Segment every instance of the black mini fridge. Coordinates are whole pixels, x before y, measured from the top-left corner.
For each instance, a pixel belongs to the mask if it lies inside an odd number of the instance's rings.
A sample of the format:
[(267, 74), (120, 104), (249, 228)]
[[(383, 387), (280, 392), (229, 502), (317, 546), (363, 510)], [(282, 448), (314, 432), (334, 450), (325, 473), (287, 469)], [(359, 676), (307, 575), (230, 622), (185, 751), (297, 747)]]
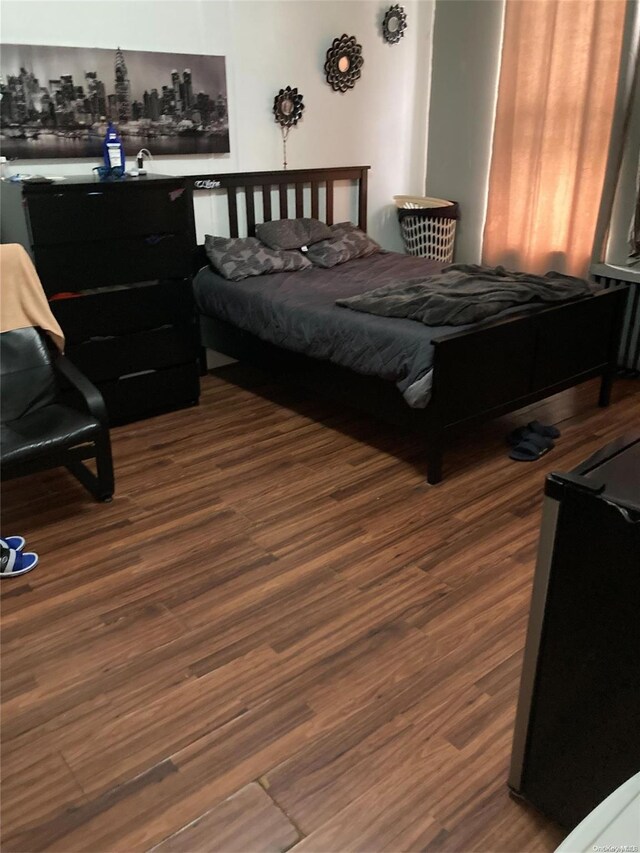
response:
[(512, 792), (570, 830), (616, 788), (640, 770), (640, 433), (612, 442), (568, 474), (552, 473), (546, 480), (542, 522), (514, 734), (509, 783)]

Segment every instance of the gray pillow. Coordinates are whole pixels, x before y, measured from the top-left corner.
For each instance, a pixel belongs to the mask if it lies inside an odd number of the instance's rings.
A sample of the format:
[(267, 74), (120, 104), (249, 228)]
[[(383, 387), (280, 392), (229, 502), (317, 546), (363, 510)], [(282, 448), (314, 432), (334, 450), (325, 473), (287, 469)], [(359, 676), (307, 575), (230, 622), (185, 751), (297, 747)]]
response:
[(314, 265), (325, 268), (330, 268), (354, 259), (366, 257), (380, 251), (380, 246), (349, 221), (331, 226), (331, 238), (317, 243), (309, 247), (306, 256)]
[(257, 239), (252, 237), (242, 238), (227, 238), (205, 235), (205, 250), (213, 268), (226, 279), (236, 281), (252, 276), (256, 276), (269, 273), (295, 271), (311, 267), (311, 263), (299, 251), (275, 251), (265, 246)]
[(277, 220), (260, 224), (256, 228), (256, 236), (266, 245), (273, 249), (292, 250), (308, 246), (331, 237), (330, 227), (316, 219), (306, 218)]

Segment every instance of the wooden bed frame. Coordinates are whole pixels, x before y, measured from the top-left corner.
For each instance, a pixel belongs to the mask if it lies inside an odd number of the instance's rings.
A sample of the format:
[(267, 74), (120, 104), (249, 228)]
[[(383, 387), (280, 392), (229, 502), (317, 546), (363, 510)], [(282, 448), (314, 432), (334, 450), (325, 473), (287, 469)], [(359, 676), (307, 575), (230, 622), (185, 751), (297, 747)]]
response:
[[(389, 421), (419, 429), (426, 438), (427, 481), (434, 485), (442, 479), (442, 458), (447, 434), (478, 422), (511, 412), (595, 377), (601, 377), (598, 405), (608, 406), (626, 298), (626, 287), (606, 289), (588, 298), (485, 323), (435, 339), (431, 401), (425, 409), (411, 409), (393, 382), (365, 376), (332, 364), (279, 348), (222, 321), (201, 314), (202, 345), (238, 359), (274, 369), (284, 378), (332, 399), (337, 399)], [(255, 193), (263, 195), (263, 221), (303, 216), (305, 192), (310, 194), (310, 215), (332, 224), (335, 181), (357, 181), (358, 190), (358, 226), (366, 231), (368, 166), (353, 167), (190, 176), (194, 191), (217, 188), (226, 192), (231, 236), (239, 236), (237, 191), (244, 191), (248, 235), (255, 234), (256, 216)], [(272, 216), (272, 187), (278, 190), (279, 216)], [(207, 263), (202, 247), (197, 248), (196, 269)], [(325, 215), (320, 213), (320, 187), (326, 185)], [(287, 191), (294, 187), (295, 205), (290, 214)]]

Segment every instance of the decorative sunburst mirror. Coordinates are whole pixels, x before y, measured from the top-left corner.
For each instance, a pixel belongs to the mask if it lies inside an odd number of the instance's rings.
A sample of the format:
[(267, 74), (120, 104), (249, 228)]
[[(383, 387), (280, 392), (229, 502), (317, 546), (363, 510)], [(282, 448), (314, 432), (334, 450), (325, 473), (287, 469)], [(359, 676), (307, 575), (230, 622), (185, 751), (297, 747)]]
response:
[(361, 77), (361, 69), (364, 61), (362, 55), (362, 46), (356, 42), (355, 36), (348, 36), (344, 34), (339, 38), (334, 39), (331, 46), (327, 52), (324, 68), (327, 81), (334, 91), (346, 92), (349, 88), (353, 88), (356, 82)]
[(273, 110), (276, 122), (282, 127), (290, 127), (295, 126), (302, 117), (303, 112), (305, 108), (303, 101), (303, 96), (299, 93), (297, 88), (292, 88), (288, 85), (285, 89), (280, 89), (274, 99)]
[(398, 43), (403, 36), (407, 25), (406, 14), (403, 7), (399, 5), (392, 5), (386, 13), (382, 25), (383, 37), (389, 43), (393, 44)]
[(283, 168), (287, 169), (286, 149), (286, 145), (289, 133), (291, 128), (296, 126), (298, 122), (302, 117), (305, 106), (303, 102), (303, 96), (298, 91), (298, 89), (288, 86), (280, 90), (274, 99), (273, 110), (275, 120), (279, 125), (281, 130), (283, 143)]

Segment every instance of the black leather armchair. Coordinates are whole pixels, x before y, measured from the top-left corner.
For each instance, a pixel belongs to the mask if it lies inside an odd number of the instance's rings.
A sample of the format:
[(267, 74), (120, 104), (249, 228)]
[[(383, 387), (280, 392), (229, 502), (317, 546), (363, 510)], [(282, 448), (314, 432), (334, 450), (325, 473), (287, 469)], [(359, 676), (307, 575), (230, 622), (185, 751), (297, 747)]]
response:
[[(102, 396), (92, 383), (65, 357), (53, 352), (44, 333), (30, 326), (0, 334), (0, 419), (1, 423), (0, 446), (1, 475), (4, 480), (50, 468), (65, 466), (82, 483), (97, 500), (110, 501), (114, 491), (114, 477), (107, 414)], [(88, 459), (95, 459), (97, 474), (93, 474), (83, 463)]]

